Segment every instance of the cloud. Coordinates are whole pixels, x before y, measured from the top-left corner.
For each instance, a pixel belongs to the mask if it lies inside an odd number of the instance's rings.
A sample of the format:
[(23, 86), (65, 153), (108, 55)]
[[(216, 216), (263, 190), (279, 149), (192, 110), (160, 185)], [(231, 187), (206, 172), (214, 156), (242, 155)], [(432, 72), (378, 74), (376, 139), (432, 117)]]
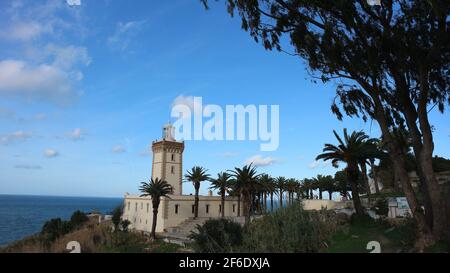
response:
[(126, 151), (126, 150), (122, 145), (118, 145), (112, 148), (112, 152), (116, 154), (125, 153)]
[(84, 137), (83, 136), (81, 128), (77, 128), (72, 131), (68, 133), (69, 138), (70, 138), (75, 141), (80, 140)]
[(278, 161), (277, 159), (270, 157), (264, 157), (260, 155), (256, 155), (246, 160), (245, 164), (247, 165), (252, 164), (255, 166), (259, 167), (263, 167), (272, 165)]
[(18, 164), (20, 165), (16, 165), (13, 167), (17, 169), (34, 170), (38, 170), (42, 169), (42, 167), (38, 165), (34, 165), (22, 164)]
[(45, 157), (50, 158), (54, 158), (58, 156), (59, 156), (59, 154), (56, 150), (52, 149), (48, 149), (44, 151), (44, 153)]
[(0, 143), (4, 145), (6, 145), (19, 141), (24, 141), (32, 137), (33, 134), (30, 132), (21, 131), (17, 131), (15, 132), (10, 134), (4, 135), (0, 137)]
[(146, 21), (130, 21), (125, 23), (121, 22), (117, 23), (115, 31), (112, 35), (108, 37), (107, 42), (110, 47), (117, 50), (124, 51), (128, 48), (133, 41), (136, 36), (138, 35)]
[(325, 168), (329, 166), (330, 164), (330, 163), (326, 161), (320, 161), (322, 160), (316, 161), (318, 160), (311, 162), (308, 166), (309, 169), (315, 169), (319, 167)]
[(28, 41), (37, 39), (41, 34), (51, 32), (52, 29), (37, 22), (31, 21), (29, 22), (21, 22), (15, 23), (10, 26), (4, 30), (0, 32), (0, 37), (10, 40)]
[(67, 4), (70, 6), (80, 6), (82, 4), (81, 1), (82, 0), (66, 0)]
[(56, 66), (44, 64), (36, 66), (27, 63), (23, 61), (15, 60), (0, 61), (0, 95), (17, 96), (29, 100), (45, 100), (53, 102), (60, 105), (67, 105), (80, 96), (81, 92), (75, 90), (71, 83), (71, 78), (69, 74)]

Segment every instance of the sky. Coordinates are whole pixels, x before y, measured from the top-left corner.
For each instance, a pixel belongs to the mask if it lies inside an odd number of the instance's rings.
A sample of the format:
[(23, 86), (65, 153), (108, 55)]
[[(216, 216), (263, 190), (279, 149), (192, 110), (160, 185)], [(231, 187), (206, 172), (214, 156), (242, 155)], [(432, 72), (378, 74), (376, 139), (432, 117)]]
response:
[[(135, 1), (115, 0), (5, 0), (0, 2), (0, 194), (16, 194), (121, 197), (125, 192), (137, 193), (140, 182), (148, 180), (151, 174), (150, 142), (160, 138), (162, 126), (169, 121), (171, 108), (175, 101), (188, 101), (194, 97), (202, 97), (204, 104), (229, 105), (280, 105), (280, 145), (276, 151), (261, 152), (259, 141), (185, 141), (184, 171), (196, 165), (205, 167), (211, 175), (253, 162), (260, 172), (301, 179), (319, 174), (333, 174), (338, 170), (324, 162), (318, 162), (314, 159), (322, 150), (324, 143), (336, 143), (331, 130), (363, 130), (372, 137), (380, 136), (377, 124), (349, 118), (339, 121), (331, 114), (330, 106), (335, 94), (336, 83), (314, 83), (302, 60), (284, 53), (266, 51), (241, 29), (239, 18), (230, 18), (222, 1), (213, 1), (208, 11), (197, 1), (176, 0), (172, 1)], [(435, 130), (435, 154), (449, 158), (450, 120), (448, 113), (442, 116), (435, 108), (429, 115)], [(192, 193), (194, 188), (188, 183), (184, 183), (184, 193)], [(204, 194), (209, 190), (206, 182), (200, 190)]]

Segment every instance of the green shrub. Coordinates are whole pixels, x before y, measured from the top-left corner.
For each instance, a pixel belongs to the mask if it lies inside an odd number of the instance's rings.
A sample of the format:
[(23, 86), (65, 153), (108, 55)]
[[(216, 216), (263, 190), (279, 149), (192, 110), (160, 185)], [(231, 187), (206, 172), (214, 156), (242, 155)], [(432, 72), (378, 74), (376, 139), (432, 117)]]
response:
[(73, 213), (70, 220), (70, 225), (72, 230), (78, 228), (89, 220), (89, 219), (85, 213), (78, 210)]
[(223, 219), (215, 219), (206, 221), (202, 226), (198, 225), (197, 228), (197, 232), (193, 232), (189, 237), (195, 242), (193, 245), (194, 249), (198, 252), (207, 253), (220, 253), (235, 252), (241, 246), (242, 242), (242, 228), (239, 224), (229, 220)]
[(326, 246), (325, 242), (330, 239), (336, 229), (336, 225), (334, 219), (334, 213), (326, 210), (318, 211), (304, 211), (301, 205), (294, 205), (289, 207), (277, 210), (277, 211), (260, 219), (255, 220), (246, 226), (244, 231), (242, 252), (259, 253), (275, 252), (276, 253), (293, 253), (316, 252)]
[(388, 200), (385, 198), (379, 198), (376, 202), (372, 209), (376, 212), (377, 215), (383, 216), (387, 216), (389, 211)]

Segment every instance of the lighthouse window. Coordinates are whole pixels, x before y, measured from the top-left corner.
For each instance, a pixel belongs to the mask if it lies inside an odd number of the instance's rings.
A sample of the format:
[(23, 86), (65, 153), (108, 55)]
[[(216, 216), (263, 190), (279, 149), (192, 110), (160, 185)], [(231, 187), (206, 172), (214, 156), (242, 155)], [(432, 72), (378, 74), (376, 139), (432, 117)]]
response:
[(206, 212), (208, 215), (209, 211), (209, 205), (206, 205)]
[(128, 202), (128, 210), (130, 210), (130, 202)]
[(236, 205), (234, 203), (233, 205), (233, 212), (234, 214), (235, 210)]
[(149, 210), (149, 203), (146, 204), (147, 208), (146, 206), (147, 212), (148, 214)]
[(192, 205), (192, 213), (195, 213), (195, 205)]
[(174, 161), (175, 161), (175, 155), (173, 154), (171, 154), (171, 160)]
[(177, 203), (175, 206), (175, 214), (178, 214), (179, 205)]
[(135, 211), (137, 211), (138, 205), (137, 201), (135, 204)]
[(173, 166), (171, 166), (171, 173), (174, 174), (175, 172), (175, 167)]

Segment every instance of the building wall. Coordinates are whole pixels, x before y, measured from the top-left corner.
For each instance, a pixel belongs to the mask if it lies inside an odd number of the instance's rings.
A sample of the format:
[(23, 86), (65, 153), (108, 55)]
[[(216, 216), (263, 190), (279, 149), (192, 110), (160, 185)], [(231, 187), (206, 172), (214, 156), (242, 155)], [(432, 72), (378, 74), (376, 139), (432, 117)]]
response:
[[(164, 230), (170, 227), (176, 227), (184, 221), (195, 216), (191, 207), (194, 205), (194, 196), (177, 196), (175, 195), (170, 198), (162, 198), (160, 204), (157, 222), (157, 232), (164, 232)], [(131, 222), (130, 228), (140, 231), (151, 232), (152, 218), (152, 206), (151, 199), (147, 197), (142, 197), (129, 195), (125, 195), (125, 202), (123, 218)], [(221, 216), (220, 211), (221, 199), (217, 196), (199, 196), (199, 217), (206, 218), (217, 218)], [(238, 206), (236, 198), (227, 197), (225, 204), (225, 216), (229, 217), (238, 216)], [(241, 216), (242, 214), (242, 202), (241, 204)], [(207, 205), (209, 206), (208, 211), (207, 210)], [(178, 209), (176, 212), (176, 205)]]
[[(153, 210), (152, 205), (151, 198), (147, 197), (129, 196), (125, 196), (124, 203), (124, 209), (122, 217), (123, 220), (127, 220), (131, 223), (129, 227), (131, 229), (147, 232), (151, 232), (152, 223), (153, 219)], [(163, 214), (161, 205), (160, 205), (157, 222), (157, 226), (156, 228), (157, 232), (162, 231), (164, 227)]]
[(323, 208), (330, 209), (334, 209), (337, 205), (337, 204), (341, 202), (338, 202), (330, 200), (312, 200), (306, 199), (308, 200), (303, 200), (303, 205), (305, 210), (320, 210)]

